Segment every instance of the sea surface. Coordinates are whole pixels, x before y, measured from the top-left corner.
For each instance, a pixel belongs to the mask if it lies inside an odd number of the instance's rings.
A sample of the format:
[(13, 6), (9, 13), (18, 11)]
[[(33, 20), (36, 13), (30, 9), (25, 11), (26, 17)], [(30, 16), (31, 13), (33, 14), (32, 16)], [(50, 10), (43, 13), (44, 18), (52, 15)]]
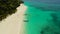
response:
[[(27, 20), (23, 21), (26, 22), (26, 27), (25, 28), (26, 28), (26, 33), (25, 34), (60, 34), (60, 11), (59, 10), (52, 10), (50, 9), (50, 10), (46, 9), (44, 10), (44, 9), (40, 8), (40, 5), (39, 6), (36, 5), (37, 6), (33, 5), (34, 2), (30, 3), (28, 1), (25, 1), (25, 3), (24, 3), (28, 7), (25, 13), (25, 17)], [(35, 3), (38, 4), (38, 3)], [(46, 7), (43, 7), (46, 8)], [(47, 6), (45, 5), (45, 6)]]

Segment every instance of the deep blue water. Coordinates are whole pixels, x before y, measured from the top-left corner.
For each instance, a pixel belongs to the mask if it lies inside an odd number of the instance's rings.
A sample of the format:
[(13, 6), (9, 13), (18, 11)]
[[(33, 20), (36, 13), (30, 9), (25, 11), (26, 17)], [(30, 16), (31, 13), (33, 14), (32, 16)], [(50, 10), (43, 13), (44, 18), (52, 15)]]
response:
[[(26, 11), (26, 13), (25, 13), (26, 15), (25, 15), (27, 19), (27, 21), (26, 21), (26, 34), (60, 34), (60, 11), (59, 8), (58, 8), (59, 6), (58, 5), (60, 5), (60, 4), (58, 4), (58, 3), (60, 3), (59, 0), (55, 0), (55, 1), (54, 0), (46, 0), (46, 1), (44, 0), (45, 2), (43, 2), (42, 0), (24, 0), (25, 3), (24, 4), (28, 7)], [(48, 1), (46, 5), (46, 1)], [(51, 6), (51, 7), (47, 7), (47, 6)], [(51, 3), (51, 1), (53, 2)], [(56, 3), (56, 1), (58, 2)], [(43, 10), (42, 8), (44, 8)], [(52, 9), (54, 9), (53, 11)], [(55, 9), (57, 9), (56, 11)], [(57, 6), (56, 5), (57, 4)], [(48, 8), (46, 9), (46, 8)], [(54, 8), (56, 8), (54, 9)], [(42, 1), (42, 2), (41, 2)], [(45, 3), (45, 4), (44, 3)], [(56, 3), (56, 4), (55, 3)]]
[(51, 10), (60, 10), (60, 0), (22, 0), (24, 1), (26, 5), (32, 6), (40, 9)]

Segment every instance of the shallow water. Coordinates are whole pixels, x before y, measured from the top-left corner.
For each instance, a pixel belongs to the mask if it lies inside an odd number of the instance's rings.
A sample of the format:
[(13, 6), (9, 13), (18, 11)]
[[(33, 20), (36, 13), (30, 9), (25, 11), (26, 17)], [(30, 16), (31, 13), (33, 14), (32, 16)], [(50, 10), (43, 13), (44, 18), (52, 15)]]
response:
[(55, 12), (57, 11), (46, 10), (48, 11), (40, 9), (39, 9), (34, 6), (28, 5), (30, 4), (25, 4), (28, 8), (26, 11), (25, 15), (27, 20), (26, 23), (26, 34), (60, 34), (59, 32), (60, 30), (60, 15), (59, 17), (60, 13), (59, 11)]

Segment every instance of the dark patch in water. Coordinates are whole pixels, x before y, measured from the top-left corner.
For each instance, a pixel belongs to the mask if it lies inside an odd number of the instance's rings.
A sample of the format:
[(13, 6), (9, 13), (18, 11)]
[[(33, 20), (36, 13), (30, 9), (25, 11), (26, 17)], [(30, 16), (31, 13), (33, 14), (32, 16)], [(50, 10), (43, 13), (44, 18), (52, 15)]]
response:
[(50, 26), (52, 27), (49, 26), (46, 26), (46, 27), (42, 29), (40, 33), (43, 34), (60, 34), (59, 29), (58, 27), (57, 31), (54, 27)]
[(25, 22), (30, 22), (27, 20), (22, 20)]

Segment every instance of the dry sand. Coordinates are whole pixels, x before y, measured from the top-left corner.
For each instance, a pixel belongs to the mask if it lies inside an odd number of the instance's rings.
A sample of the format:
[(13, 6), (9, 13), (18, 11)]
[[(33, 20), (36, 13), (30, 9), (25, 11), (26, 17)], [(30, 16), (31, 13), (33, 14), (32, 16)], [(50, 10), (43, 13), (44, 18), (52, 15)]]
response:
[(17, 8), (17, 12), (14, 14), (7, 17), (6, 19), (1, 22), (0, 23), (0, 34), (24, 34), (24, 24), (23, 19), (24, 21), (24, 15), (25, 11), (27, 8), (24, 4), (20, 4), (22, 5)]

